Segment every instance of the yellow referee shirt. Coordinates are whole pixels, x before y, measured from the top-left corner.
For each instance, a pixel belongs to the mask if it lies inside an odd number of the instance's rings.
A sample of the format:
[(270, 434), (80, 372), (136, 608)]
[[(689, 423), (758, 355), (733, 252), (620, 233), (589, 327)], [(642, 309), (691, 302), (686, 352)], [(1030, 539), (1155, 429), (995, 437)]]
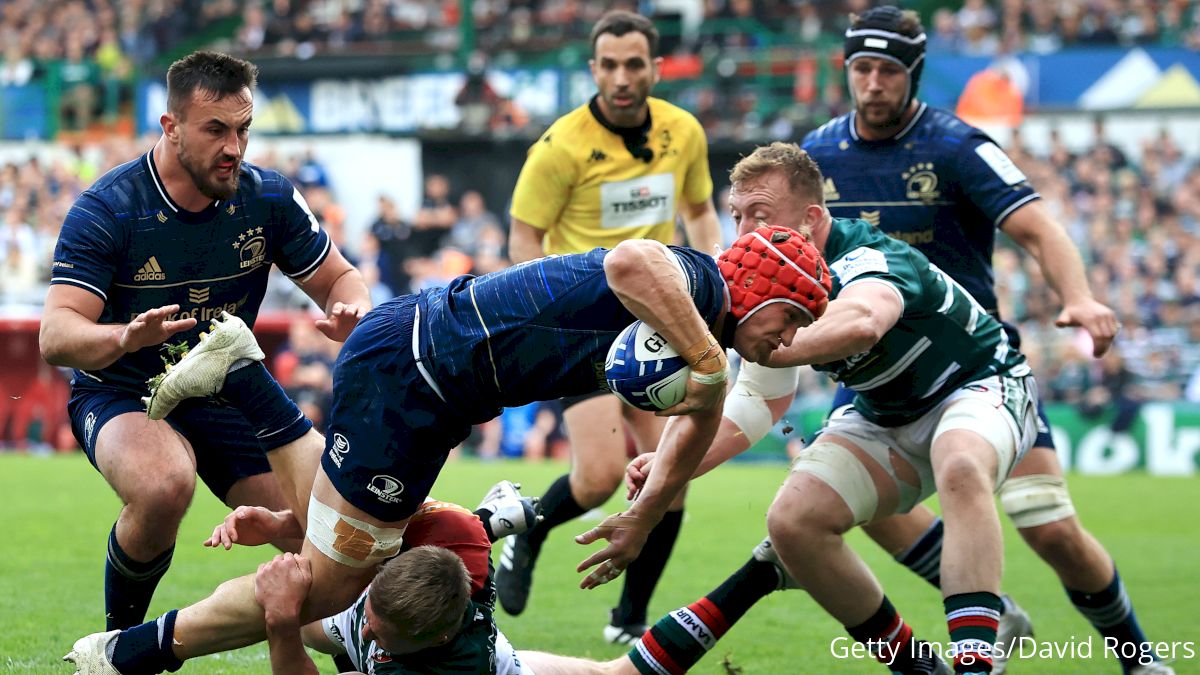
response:
[(687, 111), (658, 98), (648, 98), (651, 122), (646, 145), (654, 154), (650, 162), (633, 156), (620, 135), (601, 124), (587, 103), (558, 119), (529, 150), (514, 191), (510, 215), (546, 232), (543, 244), (545, 254), (581, 253), (597, 247), (611, 247), (627, 239), (646, 238), (671, 243), (679, 200), (692, 205), (710, 199), (713, 187), (708, 165), (706, 136), (699, 122)]

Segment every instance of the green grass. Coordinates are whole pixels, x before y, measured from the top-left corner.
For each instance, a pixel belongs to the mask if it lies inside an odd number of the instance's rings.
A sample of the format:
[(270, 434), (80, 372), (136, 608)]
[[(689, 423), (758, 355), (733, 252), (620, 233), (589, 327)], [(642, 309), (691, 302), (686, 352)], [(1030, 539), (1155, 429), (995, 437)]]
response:
[[(82, 455), (46, 458), (0, 454), (0, 487), (5, 527), (0, 552), (0, 672), (70, 673), (58, 660), (76, 637), (102, 628), (102, 563), (105, 538), (120, 505)], [(1196, 480), (1129, 476), (1072, 478), (1072, 489), (1086, 524), (1116, 558), (1148, 634), (1157, 641), (1200, 643), (1200, 621), (1197, 617), (1196, 569), (1200, 568), (1200, 526), (1195, 518)], [(650, 609), (654, 617), (706, 594), (743, 562), (764, 533), (763, 514), (785, 470), (780, 467), (734, 465), (718, 471), (693, 485), (682, 537)], [(881, 667), (870, 661), (834, 659), (829, 642), (845, 632), (800, 591), (768, 597), (731, 631), (694, 672), (719, 674), (724, 656), (747, 673), (881, 673)], [(577, 521), (554, 531), (540, 562), (528, 611), (516, 619), (499, 612), (499, 624), (516, 646), (605, 659), (624, 652), (601, 642), (600, 632), (619, 589), (612, 585), (588, 592), (578, 590), (574, 567), (586, 552), (569, 537), (590, 525)], [(270, 552), (264, 549), (213, 551), (199, 545), (226, 510), (201, 487), (182, 528), (174, 562), (150, 610), (154, 614), (198, 600), (223, 579), (251, 572)], [(1093, 637), (1093, 631), (1070, 606), (1054, 576), (1007, 527), (1006, 589), (1033, 615), (1038, 639), (1062, 643)], [(940, 596), (856, 533), (850, 539), (880, 577), (889, 595), (920, 636), (946, 641)], [(459, 461), (449, 463), (434, 494), (473, 507), (486, 488), (499, 477), (523, 481), (526, 494), (538, 494), (564, 470), (564, 466)], [(183, 673), (267, 673), (266, 650), (260, 646), (191, 662)], [(1013, 673), (1120, 673), (1116, 661), (1103, 659), (1098, 644), (1092, 659), (1041, 659), (1014, 664)], [(1200, 661), (1193, 657), (1175, 663), (1178, 673), (1200, 673)], [(326, 659), (318, 660), (327, 673), (332, 671)]]

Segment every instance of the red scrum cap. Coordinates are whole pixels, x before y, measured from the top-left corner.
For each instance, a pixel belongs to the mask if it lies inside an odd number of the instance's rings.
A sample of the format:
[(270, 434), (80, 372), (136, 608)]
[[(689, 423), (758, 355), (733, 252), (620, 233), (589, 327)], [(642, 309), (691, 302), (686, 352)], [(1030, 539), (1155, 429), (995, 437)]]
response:
[(738, 238), (729, 249), (722, 252), (717, 259), (718, 267), (728, 286), (731, 302), (731, 312), (739, 324), (762, 307), (775, 302), (784, 302), (796, 307), (815, 320), (823, 314), (827, 306), (833, 280), (823, 257), (810, 240), (795, 230), (779, 226), (761, 226)]

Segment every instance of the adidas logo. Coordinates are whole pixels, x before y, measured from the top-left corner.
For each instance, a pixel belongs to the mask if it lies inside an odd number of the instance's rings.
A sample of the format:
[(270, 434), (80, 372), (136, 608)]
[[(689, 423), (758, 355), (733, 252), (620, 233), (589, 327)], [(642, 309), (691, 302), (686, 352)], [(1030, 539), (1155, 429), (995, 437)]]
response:
[(151, 256), (148, 260), (138, 271), (134, 276), (134, 281), (162, 281), (166, 279), (165, 273), (162, 270), (155, 256)]

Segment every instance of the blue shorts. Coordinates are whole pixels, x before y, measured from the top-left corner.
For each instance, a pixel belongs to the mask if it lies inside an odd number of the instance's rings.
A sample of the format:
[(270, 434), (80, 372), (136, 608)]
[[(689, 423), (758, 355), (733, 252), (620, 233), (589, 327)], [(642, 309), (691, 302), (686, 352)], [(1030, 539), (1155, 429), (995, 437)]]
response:
[[(1056, 451), (1048, 420), (1045, 413), (1044, 404), (1039, 397), (1037, 409), (1037, 433), (1032, 447), (1041, 447)], [(855, 393), (841, 384), (837, 385), (830, 411), (852, 404)]]
[[(182, 402), (165, 420), (192, 445), (197, 462), (197, 474), (215, 496), (224, 501), (230, 488), (240, 480), (271, 471), (265, 448), (256, 437), (254, 430), (239, 411), (231, 407), (218, 404), (211, 399), (193, 399)], [(137, 394), (107, 386), (78, 381), (73, 384), (68, 409), (75, 438), (95, 467), (95, 442), (101, 428), (117, 415), (133, 412), (144, 414), (145, 408)], [(291, 438), (275, 438), (272, 448), (294, 440), (307, 431), (309, 425), (299, 425), (291, 432)]]
[(354, 506), (384, 522), (398, 522), (414, 514), (429, 493), (450, 451), (469, 436), (472, 424), (442, 400), (419, 372), (413, 351), (414, 296), (403, 296), (374, 308), (360, 321), (342, 349), (333, 372), (333, 396), (322, 468), (341, 496)]

